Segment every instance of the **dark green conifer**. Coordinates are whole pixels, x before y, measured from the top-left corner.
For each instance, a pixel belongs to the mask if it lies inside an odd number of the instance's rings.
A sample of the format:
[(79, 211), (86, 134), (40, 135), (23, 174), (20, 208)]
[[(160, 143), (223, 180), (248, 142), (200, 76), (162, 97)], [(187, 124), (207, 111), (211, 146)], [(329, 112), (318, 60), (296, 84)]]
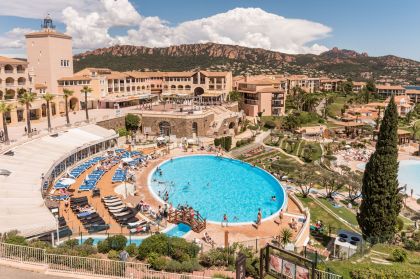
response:
[(386, 108), (379, 132), (375, 151), (366, 166), (363, 178), (362, 197), (363, 198), (357, 218), (358, 222), (363, 234), (364, 238), (374, 243), (390, 241), (393, 238), (396, 232), (397, 219), (402, 206), (402, 198), (399, 192), (398, 176), (398, 137), (397, 133), (398, 127), (398, 117), (397, 108), (393, 96), (390, 102)]

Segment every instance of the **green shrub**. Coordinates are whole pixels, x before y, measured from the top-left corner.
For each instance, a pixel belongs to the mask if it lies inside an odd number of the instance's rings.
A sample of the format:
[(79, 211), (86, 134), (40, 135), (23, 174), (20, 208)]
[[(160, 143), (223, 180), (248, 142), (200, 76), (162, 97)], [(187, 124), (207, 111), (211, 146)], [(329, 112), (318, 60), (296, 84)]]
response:
[(85, 240), (83, 244), (86, 245), (93, 245), (94, 241), (94, 239), (93, 238), (89, 238)]
[(52, 246), (47, 242), (42, 241), (38, 240), (34, 240), (29, 242), (29, 246), (36, 248), (46, 249)]
[(155, 234), (145, 239), (139, 246), (138, 252), (138, 256), (137, 257), (141, 260), (142, 260), (149, 256), (150, 253), (155, 253), (159, 255), (168, 255), (168, 239), (169, 237), (164, 234)]
[(3, 241), (8, 244), (20, 245), (27, 246), (28, 244), (25, 237), (17, 235), (18, 234), (15, 234), (11, 235), (7, 235), (6, 239)]
[(110, 248), (114, 250), (119, 251), (123, 250), (125, 247), (127, 242), (127, 238), (125, 236), (121, 235), (113, 235), (115, 236), (108, 237), (108, 240)]
[(131, 257), (136, 257), (137, 255), (138, 250), (136, 244), (134, 243), (131, 244), (125, 247), (125, 249)]
[(232, 262), (233, 261), (233, 257), (229, 258), (229, 255), (227, 250), (222, 248), (213, 248), (208, 251), (200, 256), (200, 264), (206, 267), (217, 266), (226, 266), (228, 262)]
[(70, 239), (66, 241), (62, 244), (62, 246), (67, 248), (72, 249), (78, 246), (79, 244), (79, 243), (78, 239)]
[(420, 198), (419, 198), (416, 200), (417, 204), (420, 204)]
[(153, 269), (161, 271), (160, 270), (166, 269), (165, 268), (167, 264), (167, 260), (164, 256), (160, 256), (160, 255), (154, 252), (150, 252), (147, 258), (147, 261)]
[(114, 250), (110, 250), (107, 255), (108, 259), (115, 260), (119, 260), (119, 255), (118, 251)]
[(111, 249), (108, 239), (104, 239), (106, 240), (100, 241), (98, 242), (97, 247), (99, 253), (103, 253), (104, 254), (108, 253)]
[(420, 248), (420, 244), (417, 243), (413, 240), (409, 239), (409, 240), (404, 241), (404, 248), (411, 251), (419, 250)]
[(398, 262), (404, 262), (406, 261), (408, 256), (407, 257), (407, 253), (404, 249), (398, 248), (397, 248), (392, 251), (392, 257), (393, 261)]
[(144, 240), (139, 247), (138, 252), (138, 258), (142, 260), (149, 257), (149, 253), (155, 253), (159, 255), (168, 256), (176, 260), (181, 261), (185, 261), (190, 259), (196, 257), (199, 250), (198, 246), (194, 244), (189, 242), (182, 238), (172, 237), (174, 238), (169, 237), (164, 234), (158, 234), (150, 237)]
[(198, 246), (187, 241), (183, 238), (174, 237), (168, 239), (169, 245), (169, 256), (175, 260), (182, 262), (185, 261), (189, 260), (191, 258), (195, 258), (198, 253), (199, 249), (199, 247)]
[(374, 267), (368, 266), (356, 267), (351, 270), (350, 275), (351, 279), (380, 279), (384, 278), (401, 279), (415, 278), (419, 278), (420, 272), (405, 268), (403, 269), (394, 267), (396, 265), (388, 266), (382, 265), (379, 267)]
[(404, 227), (404, 222), (402, 218), (400, 217), (397, 218), (397, 222), (396, 226), (398, 231), (402, 231), (402, 230)]
[(181, 262), (174, 260), (170, 260), (169, 262), (168, 260), (164, 269), (165, 271), (178, 273), (185, 272), (191, 273), (194, 271), (202, 269), (197, 260), (190, 260)]
[(129, 114), (126, 115), (125, 120), (125, 125), (127, 130), (136, 130), (139, 128), (140, 122), (140, 117), (137, 115), (129, 113)]
[(276, 126), (275, 122), (270, 120), (269, 120), (264, 123), (264, 127), (268, 129), (274, 129)]

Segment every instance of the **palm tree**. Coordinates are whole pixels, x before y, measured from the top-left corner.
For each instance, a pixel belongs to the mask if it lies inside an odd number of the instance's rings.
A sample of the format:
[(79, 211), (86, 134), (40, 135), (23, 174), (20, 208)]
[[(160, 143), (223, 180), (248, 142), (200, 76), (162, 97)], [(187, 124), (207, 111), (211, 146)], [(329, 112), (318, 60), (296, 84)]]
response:
[(85, 99), (85, 107), (86, 117), (86, 121), (89, 122), (88, 108), (87, 101), (87, 94), (92, 92), (92, 88), (88, 87), (89, 86), (85, 86), (81, 89), (81, 93), (84, 93)]
[(35, 99), (35, 95), (34, 93), (25, 91), (25, 93), (24, 91), (19, 99), (19, 103), (22, 105), (25, 105), (26, 110), (27, 130), (28, 136), (31, 136), (31, 129), (30, 114), (30, 110), (31, 104)]
[(47, 92), (41, 97), (46, 101), (47, 111), (47, 115), (48, 127), (48, 131), (51, 132), (51, 126), (50, 109), (50, 102), (56, 97), (52, 94)]
[(279, 244), (284, 248), (287, 244), (291, 242), (293, 235), (292, 231), (288, 228), (285, 228), (281, 230), (279, 236), (278, 235), (279, 240)]
[(8, 130), (7, 128), (6, 113), (7, 113), (11, 111), (12, 107), (11, 105), (4, 102), (0, 102), (0, 112), (2, 115), (3, 124), (4, 136), (4, 140), (7, 145), (9, 142)]
[(70, 124), (69, 116), (68, 111), (68, 98), (72, 96), (74, 92), (74, 91), (67, 89), (63, 89), (63, 92), (65, 100), (65, 110), (67, 126), (71, 125)]

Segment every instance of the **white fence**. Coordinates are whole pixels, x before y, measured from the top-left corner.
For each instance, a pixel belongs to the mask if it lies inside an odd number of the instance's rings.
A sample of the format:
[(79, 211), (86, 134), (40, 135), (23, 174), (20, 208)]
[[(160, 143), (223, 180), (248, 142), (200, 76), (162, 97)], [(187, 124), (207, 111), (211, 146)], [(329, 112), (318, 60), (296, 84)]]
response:
[(332, 273), (316, 269), (315, 272), (315, 278), (313, 279), (341, 279), (344, 278), (340, 275), (339, 275)]
[(171, 273), (151, 270), (147, 264), (132, 262), (127, 262), (89, 257), (83, 257), (64, 255), (52, 254), (48, 253), (43, 249), (24, 246), (0, 243), (0, 259), (8, 260), (18, 262), (29, 264), (44, 265), (50, 270), (60, 272), (94, 276), (105, 278), (119, 278), (142, 279), (150, 278), (181, 279), (210, 279), (210, 277), (199, 276), (190, 274), (185, 274)]

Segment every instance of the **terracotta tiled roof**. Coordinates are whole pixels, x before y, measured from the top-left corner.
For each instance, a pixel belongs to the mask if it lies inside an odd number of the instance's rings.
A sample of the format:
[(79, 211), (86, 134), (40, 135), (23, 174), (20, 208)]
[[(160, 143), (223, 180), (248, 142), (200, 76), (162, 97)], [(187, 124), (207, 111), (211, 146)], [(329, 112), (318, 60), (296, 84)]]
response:
[(91, 78), (87, 76), (75, 75), (71, 77), (64, 77), (59, 79), (59, 81), (67, 81), (82, 80), (91, 80)]
[(7, 57), (3, 56), (0, 56), (0, 63), (9, 64), (25, 64), (25, 65), (29, 63), (26, 61), (21, 60)]

